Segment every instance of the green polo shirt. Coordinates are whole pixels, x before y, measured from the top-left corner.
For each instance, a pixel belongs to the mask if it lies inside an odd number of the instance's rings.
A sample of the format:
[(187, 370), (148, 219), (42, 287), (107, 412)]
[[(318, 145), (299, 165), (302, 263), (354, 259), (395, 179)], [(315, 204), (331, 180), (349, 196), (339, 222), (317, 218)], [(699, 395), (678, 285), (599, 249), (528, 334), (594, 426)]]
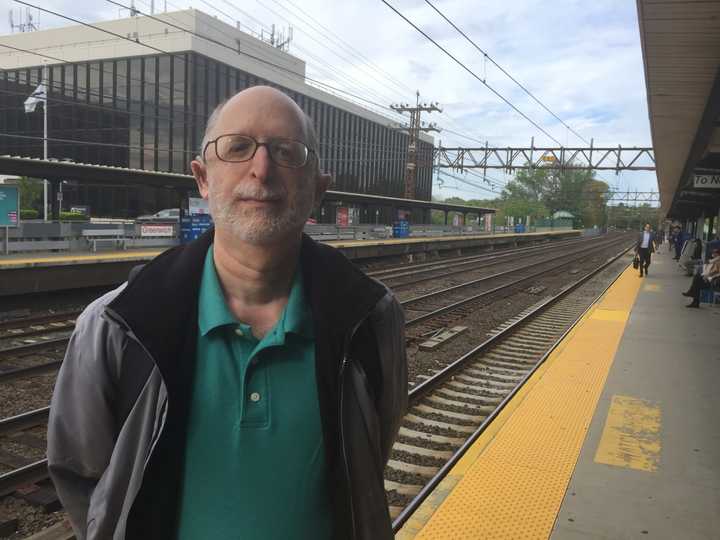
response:
[(206, 256), (199, 298), (197, 358), (188, 427), (177, 539), (182, 540), (231, 539), (330, 539), (333, 532), (315, 373), (315, 347), (311, 315), (304, 296), (300, 269), (296, 273), (287, 305), (275, 326), (259, 341), (253, 336), (250, 327), (238, 321), (227, 307), (215, 268), (212, 245)]

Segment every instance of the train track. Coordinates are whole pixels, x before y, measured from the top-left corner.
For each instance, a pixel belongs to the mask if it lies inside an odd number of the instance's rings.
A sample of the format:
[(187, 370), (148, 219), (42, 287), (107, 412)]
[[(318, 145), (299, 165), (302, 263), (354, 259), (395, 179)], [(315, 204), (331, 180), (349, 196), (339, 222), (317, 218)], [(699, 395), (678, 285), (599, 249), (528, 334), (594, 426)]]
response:
[(0, 321), (0, 338), (17, 338), (52, 331), (74, 325), (75, 320), (80, 314), (82, 310), (73, 310), (57, 313)]
[[(542, 270), (537, 270), (538, 265), (531, 267), (522, 267), (501, 272), (435, 291), (400, 302), (406, 313), (413, 312), (422, 314), (409, 317), (406, 323), (407, 327), (422, 324), (422, 328), (413, 332), (421, 336), (445, 326), (451, 322), (468, 314), (475, 309), (477, 303), (497, 293), (508, 291), (529, 281), (552, 273), (557, 270), (565, 268), (571, 263), (587, 258), (588, 254), (598, 252), (620, 244), (627, 243), (627, 239), (617, 238), (562, 256), (561, 262), (554, 261), (544, 264)], [(471, 293), (471, 289), (478, 289), (486, 286), (488, 282), (511, 277), (511, 280), (476, 293)]]
[(573, 296), (575, 290), (623, 256), (629, 248), (624, 249), (562, 290), (496, 331), (493, 336), (470, 350), (433, 375), (413, 387), (409, 394), (410, 408), (404, 419), (385, 474), (385, 483), (395, 532), (399, 529), (497, 415), (507, 403), (593, 303)]
[[(521, 248), (503, 251), (499, 253), (486, 253), (474, 256), (444, 259), (439, 261), (371, 272), (367, 275), (380, 280), (392, 289), (397, 290), (416, 284), (459, 274), (469, 270), (473, 271), (506, 262), (513, 262), (535, 256), (539, 253), (546, 253), (548, 249), (568, 247), (579, 244), (587, 245), (587, 240), (574, 240), (570, 241)], [(596, 241), (594, 237), (591, 242)]]

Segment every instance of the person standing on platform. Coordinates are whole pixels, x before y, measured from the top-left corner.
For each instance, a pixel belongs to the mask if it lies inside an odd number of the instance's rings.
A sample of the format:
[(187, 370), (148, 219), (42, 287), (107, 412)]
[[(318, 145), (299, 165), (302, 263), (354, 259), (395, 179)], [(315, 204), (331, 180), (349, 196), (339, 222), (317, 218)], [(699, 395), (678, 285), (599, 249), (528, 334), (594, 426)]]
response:
[(708, 263), (704, 265), (701, 273), (694, 275), (689, 290), (681, 294), (694, 300), (685, 307), (692, 308), (699, 308), (700, 291), (711, 284), (715, 280), (720, 279), (720, 248), (713, 249), (712, 255)]
[(651, 260), (651, 255), (655, 250), (655, 241), (654, 234), (651, 230), (650, 224), (645, 224), (643, 232), (640, 233), (636, 243), (635, 252), (639, 258), (639, 263), (640, 277), (647, 276), (649, 267)]
[(215, 226), (197, 240), (167, 251), (131, 275), (129, 282), (92, 303), (79, 318), (55, 386), (48, 425), (48, 468), (78, 539), (322, 539), (389, 540), (393, 537), (382, 475), (408, 401), (403, 312), (394, 295), (383, 285), (364, 274), (337, 251), (302, 234), (304, 224), (332, 180), (320, 170), (317, 137), (311, 121), (289, 97), (274, 88), (259, 86), (247, 89), (217, 107), (208, 121), (200, 155), (190, 164), (201, 195), (208, 200)]

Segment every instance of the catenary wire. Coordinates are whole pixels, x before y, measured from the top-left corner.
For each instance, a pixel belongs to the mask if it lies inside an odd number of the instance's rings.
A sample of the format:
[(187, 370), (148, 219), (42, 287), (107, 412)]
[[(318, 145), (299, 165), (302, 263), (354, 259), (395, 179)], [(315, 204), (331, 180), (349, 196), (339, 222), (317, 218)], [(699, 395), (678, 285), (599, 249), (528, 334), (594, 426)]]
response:
[(559, 141), (538, 124), (519, 109), (511, 102), (491, 86), (435, 40), (406, 17), (386, 0), (380, 0), (388, 7), (428, 40), (448, 56), (473, 77), (485, 86), (499, 98), (529, 122), (536, 128), (560, 146), (564, 146)]
[(433, 9), (449, 24), (469, 42), (476, 49), (488, 60), (516, 84), (536, 102), (555, 118), (564, 126), (585, 143), (590, 144), (586, 139), (565, 122), (522, 84), (517, 80), (493, 59), (483, 50), (464, 32), (459, 28), (443, 13), (433, 4), (428, 0), (423, 0)]

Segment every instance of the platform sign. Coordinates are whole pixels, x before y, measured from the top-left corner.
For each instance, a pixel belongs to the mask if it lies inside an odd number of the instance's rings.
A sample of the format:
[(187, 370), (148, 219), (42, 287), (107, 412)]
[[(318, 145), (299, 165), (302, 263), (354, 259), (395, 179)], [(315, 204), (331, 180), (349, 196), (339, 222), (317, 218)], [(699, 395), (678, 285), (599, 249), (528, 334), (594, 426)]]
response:
[(189, 205), (188, 209), (190, 215), (209, 214), (209, 205), (207, 200), (202, 198), (193, 197), (189, 197), (188, 200)]
[(720, 174), (693, 174), (693, 188), (716, 189), (720, 189)]
[(0, 185), (0, 227), (18, 227), (19, 217), (19, 198), (18, 187), (13, 185)]
[(142, 224), (140, 230), (141, 228), (141, 237), (175, 237), (174, 225), (170, 224)]
[(349, 226), (349, 211), (348, 207), (338, 207), (336, 213), (336, 225), (341, 226)]

